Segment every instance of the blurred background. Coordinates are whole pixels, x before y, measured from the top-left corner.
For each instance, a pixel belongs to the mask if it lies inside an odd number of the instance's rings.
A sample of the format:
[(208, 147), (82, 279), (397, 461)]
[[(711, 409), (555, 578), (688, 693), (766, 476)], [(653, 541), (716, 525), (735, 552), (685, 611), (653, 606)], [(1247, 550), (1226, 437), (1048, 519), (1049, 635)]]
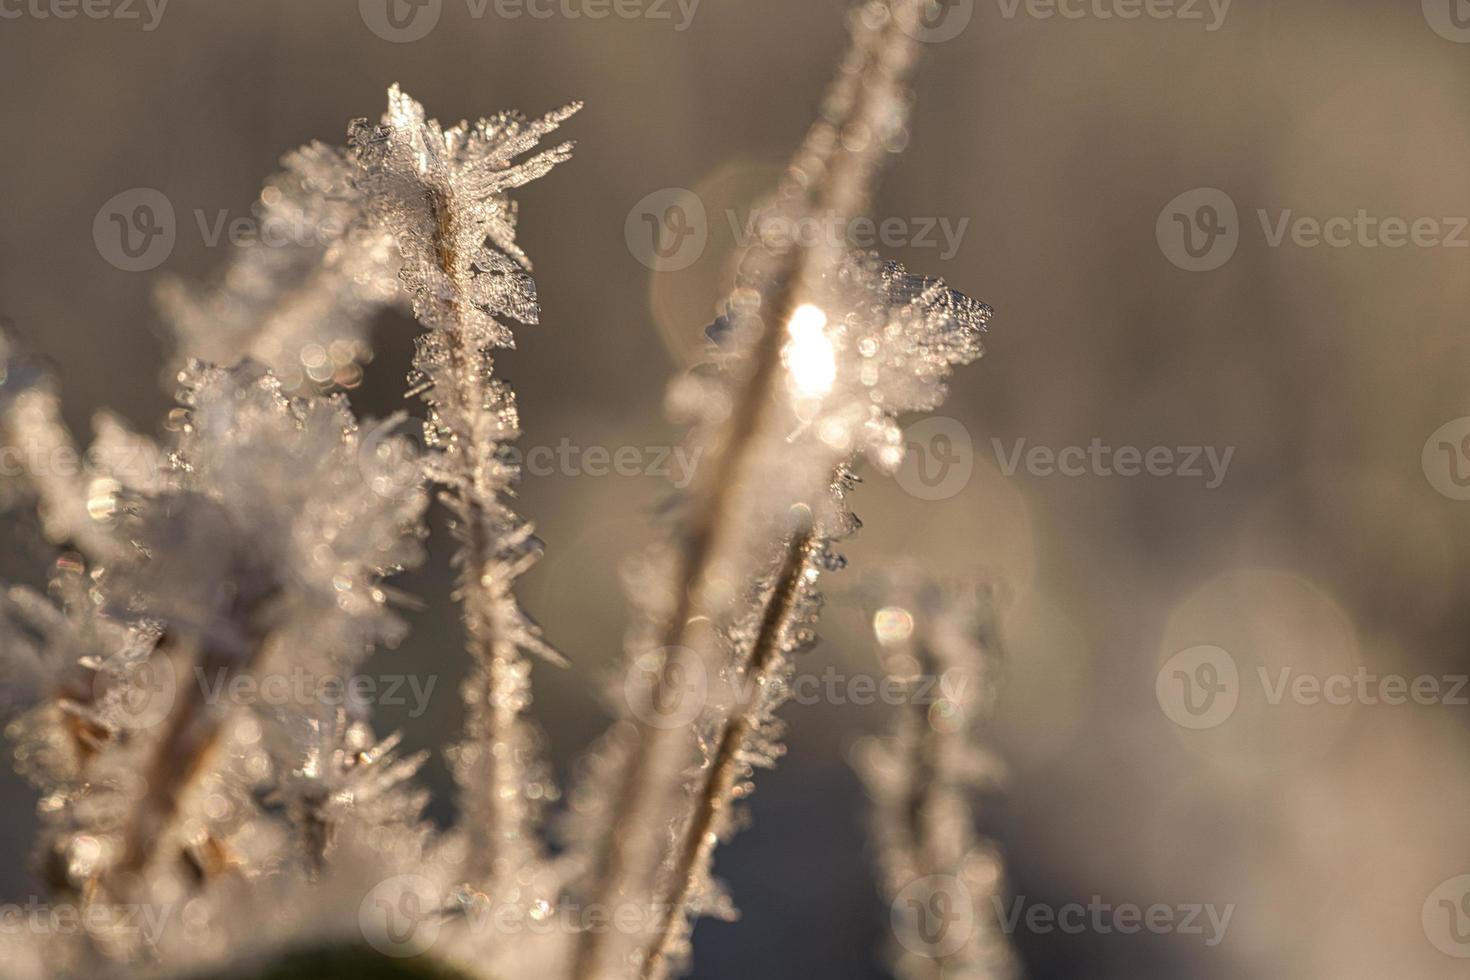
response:
[[(1466, 338), (1470, 133), (1470, 12), (1461, 0), (1424, 3), (951, 0), (926, 42), (908, 148), (887, 174), (874, 214), (899, 220), (882, 251), (997, 308), (985, 359), (958, 374), (942, 425), (914, 438), (958, 467), (936, 485), (911, 461), (897, 480), (871, 473), (852, 503), (866, 526), (846, 547), (854, 567), (832, 578), (823, 640), (803, 671), (877, 672), (866, 615), (850, 595), (864, 572), (913, 555), (938, 574), (1001, 581), (1007, 680), (993, 734), (1008, 776), (984, 815), (1024, 906), (1194, 904), (1233, 909), (1225, 935), (1018, 928), (1014, 940), (1031, 978), (1463, 977), (1470, 950), (1470, 827), (1470, 709), (1454, 678), (1470, 672), (1470, 614), (1460, 592), (1470, 553), (1470, 344)], [(498, 361), (519, 395), (527, 447), (663, 447), (678, 437), (660, 412), (665, 381), (696, 354), (728, 282), (737, 229), (804, 132), (845, 42), (841, 0), (646, 0), (599, 19), (595, 0), (498, 5), (432, 0), (395, 28), (377, 3), (177, 3), (60, 20), (49, 0), (0, 3), (0, 71), (6, 151), (0, 155), (0, 312), (62, 368), (68, 421), (82, 438), (100, 407), (154, 432), (172, 402), (160, 378), (167, 353), (149, 295), (159, 276), (208, 277), (228, 256), (199, 223), (244, 216), (281, 153), (316, 137), (339, 143), (352, 116), (378, 116), (394, 80), (445, 121), (513, 106), (535, 115), (580, 97), (589, 105), (564, 131), (580, 143), (573, 161), (521, 192), (521, 242), (536, 264), (544, 320)], [(882, 706), (790, 705), (790, 757), (758, 782), (751, 826), (718, 856), (744, 921), (699, 926), (694, 977), (878, 978), (889, 913), (872, 880), (863, 791), (848, 763), (853, 740), (888, 724)], [(617, 566), (645, 541), (667, 480), (563, 468), (524, 479), (520, 508), (538, 523), (548, 555), (523, 581), (522, 598), (575, 668), (537, 670), (536, 704), (561, 773), (607, 723), (600, 690), (617, 669), (625, 618)], [(406, 644), (369, 664), (439, 677), (430, 711), (382, 710), (380, 728), (404, 727), (410, 748), (437, 747), (458, 731), (463, 657), (440, 534), (429, 566), (401, 584), (428, 599)], [(119, 270), (94, 244), (93, 223), (105, 201), (134, 187), (160, 190), (178, 215), (175, 244), (153, 271)], [(385, 313), (355, 408), (380, 418), (399, 408), (414, 325)], [(9, 773), (0, 778), (4, 901), (38, 893), (26, 860), (35, 796)], [(681, 188), (706, 212), (691, 252), (654, 262), (636, 233)], [(1191, 715), (1186, 678), (1202, 679), (1199, 646), (1219, 648), (1237, 672), (1228, 718)], [(1273, 689), (1280, 678), (1355, 678), (1344, 704)], [(1385, 704), (1387, 676), (1435, 679), (1436, 695)], [(23, 543), (3, 550), (7, 578), (35, 582), (40, 572)], [(438, 820), (453, 818), (442, 761), (429, 766)], [(1045, 460), (1074, 446), (1089, 452), (1063, 472)]]

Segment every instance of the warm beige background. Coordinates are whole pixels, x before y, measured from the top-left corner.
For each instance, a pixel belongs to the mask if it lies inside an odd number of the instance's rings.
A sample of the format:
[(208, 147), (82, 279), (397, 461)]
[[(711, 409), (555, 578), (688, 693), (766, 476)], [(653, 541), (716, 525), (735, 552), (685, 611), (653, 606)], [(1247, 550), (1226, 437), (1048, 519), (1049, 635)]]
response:
[[(999, 310), (987, 359), (961, 375), (947, 412), (966, 425), (979, 452), (975, 479), (953, 499), (927, 504), (874, 477), (854, 501), (867, 527), (849, 549), (859, 570), (908, 552), (949, 573), (993, 572), (1010, 583), (1010, 674), (998, 739), (1011, 767), (1007, 796), (989, 816), (1028, 902), (1235, 903), (1226, 941), (1208, 949), (1198, 936), (1019, 935), (1033, 977), (1450, 978), (1465, 968), (1427, 942), (1420, 906), (1439, 881), (1470, 871), (1470, 733), (1465, 706), (1263, 707), (1254, 668), (1449, 674), (1470, 670), (1463, 588), (1470, 506), (1437, 494), (1421, 469), (1421, 447), (1441, 424), (1470, 413), (1470, 350), (1464, 339), (1467, 249), (1269, 246), (1255, 215), (1470, 216), (1470, 47), (1437, 36), (1416, 3), (1237, 1), (1214, 33), (1198, 21), (1007, 18), (1000, 0), (978, 0), (966, 31), (928, 52), (909, 150), (886, 180), (880, 214), (970, 220), (958, 254), (900, 248), (896, 257), (989, 301)], [(0, 308), (64, 367), (69, 417), (79, 429), (100, 405), (150, 427), (166, 408), (147, 274), (122, 273), (99, 258), (90, 230), (100, 203), (131, 186), (161, 189), (185, 218), (164, 271), (204, 276), (226, 258), (200, 241), (192, 209), (244, 211), (281, 151), (314, 137), (339, 139), (350, 116), (376, 115), (393, 80), (447, 119), (513, 105), (534, 113), (583, 97), (576, 160), (523, 193), (523, 244), (536, 261), (546, 320), (501, 362), (520, 393), (528, 444), (659, 445), (673, 436), (660, 417), (661, 387), (714, 309), (729, 252), (729, 226), (717, 220), (710, 251), (688, 271), (653, 276), (629, 254), (623, 224), (635, 201), (663, 187), (701, 188), (714, 214), (749, 197), (799, 138), (843, 41), (838, 0), (704, 0), (686, 32), (667, 21), (473, 18), (454, 0), (427, 39), (398, 45), (372, 35), (352, 2), (173, 2), (153, 32), (127, 21), (1, 19)], [(791, 711), (793, 756), (755, 795), (755, 825), (721, 859), (746, 922), (702, 927), (696, 977), (875, 977), (871, 947), (887, 923), (864, 866), (860, 792), (844, 761), (852, 737), (883, 725), (879, 710), (828, 706)], [(618, 653), (623, 617), (615, 563), (640, 543), (662, 487), (654, 478), (530, 478), (522, 493), (550, 548), (523, 593), (577, 669), (540, 672), (538, 694), (562, 767), (602, 727), (595, 687)], [(1227, 480), (1002, 475), (990, 440), (1060, 446), (1108, 444), (1235, 447)], [(1246, 704), (1220, 729), (1189, 733), (1168, 722), (1154, 699), (1155, 672), (1169, 655), (1200, 643), (1226, 647), (1248, 675)], [(1169, 264), (1154, 238), (1164, 203), (1200, 186), (1224, 189), (1241, 211), (1239, 251), (1221, 270), (1189, 274)], [(413, 746), (442, 742), (457, 726), (458, 637), (446, 600), (432, 600), (406, 647), (373, 663), (441, 676), (430, 716), (406, 722)], [(379, 325), (380, 356), (356, 402), (365, 413), (393, 411), (409, 355), (410, 323), (390, 316)], [(871, 670), (860, 614), (838, 600), (810, 669)], [(6, 897), (34, 891), (22, 869), (31, 798), (8, 781)], [(438, 565), (409, 584), (442, 594), (442, 544)]]

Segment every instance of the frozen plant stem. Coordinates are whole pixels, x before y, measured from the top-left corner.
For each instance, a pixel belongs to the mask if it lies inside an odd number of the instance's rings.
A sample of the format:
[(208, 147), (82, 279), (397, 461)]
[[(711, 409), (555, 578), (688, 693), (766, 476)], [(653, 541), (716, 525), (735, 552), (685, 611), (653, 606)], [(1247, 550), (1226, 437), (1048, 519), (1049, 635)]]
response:
[[(985, 733), (995, 699), (998, 670), (997, 633), (991, 594), (971, 589), (946, 589), (911, 572), (898, 574), (882, 598), (892, 604), (875, 612), (874, 623), (884, 665), (890, 677), (906, 682), (903, 705), (889, 736), (868, 739), (856, 758), (875, 805), (874, 827), (882, 884), (891, 902), (906, 889), (929, 887), (962, 890), (974, 907), (974, 922), (964, 941), (917, 950), (902, 943), (891, 944), (895, 974), (920, 980), (1010, 980), (1018, 973), (1011, 948), (989, 909), (1003, 892), (1001, 859), (993, 845), (977, 836), (975, 822), (980, 795), (997, 781), (1001, 764), (989, 753)], [(896, 906), (905, 931), (925, 945), (933, 942), (910, 906)], [(918, 696), (922, 679), (938, 679), (938, 699)]]
[[(217, 741), (223, 720), (218, 710), (208, 703), (203, 684), (183, 684), (166, 720), (164, 732), (151, 753), (144, 773), (145, 789), (123, 834), (123, 855), (114, 870), (114, 880), (120, 884), (123, 897), (128, 887), (125, 876), (144, 872), (154, 855), (158, 853), (185, 792), (207, 765)], [(205, 639), (200, 642), (197, 663), (202, 676), (217, 673), (232, 678), (248, 672), (269, 640), (247, 627), (248, 616), (240, 620), (240, 632), (223, 648)], [(170, 656), (174, 644), (166, 639), (151, 653), (154, 658)], [(243, 655), (237, 644), (246, 646)], [(184, 657), (185, 664), (195, 658)]]
[[(471, 650), (479, 669), (474, 681), (483, 683), (479, 738), (484, 746), (485, 805), (478, 815), (481, 824), (475, 832), (491, 846), (488, 854), (477, 856), (493, 894), (494, 876), (515, 870), (496, 866), (496, 859), (506, 842), (527, 840), (529, 831), (519, 773), (496, 751), (519, 720), (522, 657), (515, 641), (509, 638), (512, 626), (498, 621), (497, 611), (503, 608), (517, 569), (502, 577), (495, 560), (496, 520), (484, 504), (495, 497), (496, 489), (485, 484), (486, 466), (479, 460), (468, 467), (469, 489), (462, 482), (452, 490), (455, 512), (462, 522), (467, 549), (458, 592)], [(470, 430), (454, 435), (464, 441), (463, 452), (476, 455), (490, 451), (496, 443), (493, 434), (482, 431), (481, 422), (490, 416), (483, 410), (488, 398), (481, 361), (487, 354), (463, 319), (462, 297), (467, 291), (456, 241), (454, 209), (448, 195), (428, 189), (437, 227), (436, 246), (440, 265), (453, 287), (457, 323), (452, 329), (450, 353), (460, 418), (469, 420)]]
[(758, 724), (755, 714), (762, 690), (769, 679), (769, 672), (782, 655), (782, 638), (796, 610), (814, 542), (813, 532), (809, 527), (792, 534), (778, 578), (744, 669), (743, 699), (724, 728), (712, 760), (699, 789), (670, 882), (670, 890), (656, 906), (660, 915), (655, 937), (646, 957), (645, 975), (652, 980), (661, 980), (668, 974), (668, 951), (676, 936), (677, 924), (689, 900), (697, 869), (707, 863), (717, 842), (716, 825), (733, 801), (741, 749)]
[[(797, 245), (775, 259), (771, 290), (761, 297), (763, 329), (749, 356), (744, 391), (736, 400), (717, 455), (693, 494), (685, 539), (677, 557), (673, 609), (662, 634), (665, 653), (676, 664), (691, 659), (690, 647), (700, 644), (694, 626), (707, 612), (709, 578), (727, 548), (750, 451), (768, 425), (767, 415), (776, 398), (788, 325), (817, 282), (841, 261), (844, 250), (839, 242)], [(857, 17), (882, 13), (878, 22), (858, 25), (854, 45), (828, 98), (823, 118), (814, 126), (791, 165), (786, 194), (797, 199), (798, 211), (847, 219), (866, 208), (895, 112), (901, 111), (909, 73), (916, 55), (915, 27), (925, 0), (893, 0), (866, 5)], [(687, 731), (649, 725), (639, 720), (638, 735), (614, 808), (601, 868), (595, 869), (595, 900), (611, 906), (637, 862), (650, 859), (626, 846), (648, 819), (647, 812), (659, 795), (653, 783), (663, 768), (658, 761), (677, 758)], [(571, 976), (578, 980), (591, 980), (602, 975), (605, 937), (596, 930), (581, 933)], [(671, 921), (684, 916), (683, 907), (666, 912), (652, 956), (640, 963), (638, 974), (650, 978), (664, 969)], [(688, 855), (707, 845), (699, 839), (682, 845)], [(675, 882), (676, 889), (687, 893), (689, 882)]]

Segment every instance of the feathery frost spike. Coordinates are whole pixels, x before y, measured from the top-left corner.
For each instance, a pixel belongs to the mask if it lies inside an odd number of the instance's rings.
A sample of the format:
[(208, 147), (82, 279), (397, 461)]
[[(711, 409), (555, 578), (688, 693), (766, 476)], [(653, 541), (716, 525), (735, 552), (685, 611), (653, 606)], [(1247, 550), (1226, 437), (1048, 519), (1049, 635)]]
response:
[[(16, 340), (0, 325), (0, 449), (19, 463), (19, 479), (7, 475), (0, 487), (0, 499), (8, 508), (33, 501), (46, 538), (58, 545), (75, 548), (94, 564), (116, 556), (121, 547), (113, 532), (110, 490), (115, 484), (104, 453), (100, 467), (96, 452), (81, 456), (63, 420), (56, 381), (39, 358), (25, 354)], [(148, 462), (147, 458), (126, 461), (131, 472), (142, 469)]]
[(383, 835), (384, 831), (413, 836), (421, 848), (427, 841), (427, 829), (420, 821), (429, 796), (410, 782), (428, 757), (425, 751), (401, 760), (394, 755), (402, 736), (394, 735), (378, 740), (367, 723), (351, 719), (344, 708), (325, 706), (314, 715), (294, 713), (282, 718), (277, 730), (284, 736), (277, 752), (279, 774), (270, 801), (283, 807), (290, 820), (296, 848), (314, 878), (325, 873), (344, 836)]
[(188, 411), (176, 441), (166, 490), (129, 504), (128, 530), (139, 554), (103, 578), (114, 610), (167, 624), (159, 652), (177, 678), (197, 678), (197, 683), (176, 683), (164, 699), (165, 714), (148, 730), (141, 769), (145, 779), (117, 844), (119, 873), (142, 874), (167, 843), (191, 784), (210, 773), (202, 767), (224, 732), (230, 706), (213, 697), (241, 676), (300, 673), (314, 678), (346, 677), (376, 641), (396, 642), (402, 626), (387, 610), (380, 579), (420, 560), (420, 523), (426, 501), (418, 459), (408, 442), (377, 430), (361, 433), (342, 399), (287, 399), (275, 377), (248, 363), (230, 371), (198, 365), (185, 372), (180, 399)]
[(514, 162), (582, 106), (576, 102), (533, 122), (510, 111), (472, 124), (462, 123), (445, 131), (437, 120), (427, 119), (423, 107), (394, 85), (388, 92), (389, 105), (381, 123), (374, 126), (365, 119), (353, 123), (349, 137), (358, 168), (357, 182), (378, 225), (394, 235), (403, 261), (400, 279), (418, 320), (426, 326), (466, 332), (480, 346), (513, 346), (513, 335), (498, 319), (506, 316), (523, 323), (535, 323), (539, 313), (529, 262), (514, 242), (516, 209), (505, 192), (536, 179), (570, 156), (572, 143), (565, 143), (520, 162)]
[(504, 449), (520, 433), (513, 392), (493, 375), (492, 348), (513, 346), (513, 335), (503, 319), (534, 325), (540, 316), (528, 259), (514, 242), (516, 209), (507, 192), (541, 176), (570, 155), (570, 142), (517, 161), (581, 107), (577, 102), (533, 122), (511, 111), (446, 129), (394, 85), (382, 124), (354, 123), (350, 138), (362, 187), (375, 222), (395, 236), (402, 259), (401, 283), (418, 319), (430, 330), (419, 338), (410, 385), (430, 407), (426, 430), (431, 478), (441, 485), (459, 543), (457, 599), (461, 603), (474, 668), (463, 690), (467, 709), (466, 739), (450, 753), (461, 794), (464, 833), (469, 838), (466, 889), (531, 908), (552, 899), (538, 832), (540, 806), (558, 796), (540, 759), (540, 736), (524, 716), (531, 697), (526, 650), (561, 663), (514, 597), (513, 583), (540, 555), (533, 529), (505, 502), (519, 473)]
[[(902, 980), (1012, 980), (1019, 975), (1017, 961), (992, 911), (1004, 890), (1001, 857), (993, 846), (976, 836), (975, 801), (1000, 778), (1001, 764), (985, 748), (984, 733), (996, 695), (1000, 656), (991, 594), (978, 589), (941, 586), (911, 567), (882, 575), (869, 596), (873, 626), (884, 668), (890, 677), (907, 685), (908, 695), (889, 736), (867, 738), (854, 749), (854, 758), (874, 803), (874, 828), (883, 889), (895, 908), (897, 934), (889, 944), (895, 975)], [(945, 901), (966, 903), (974, 910), (972, 930), (962, 943), (953, 944), (913, 917)], [(933, 689), (938, 697), (919, 699), (918, 692)]]

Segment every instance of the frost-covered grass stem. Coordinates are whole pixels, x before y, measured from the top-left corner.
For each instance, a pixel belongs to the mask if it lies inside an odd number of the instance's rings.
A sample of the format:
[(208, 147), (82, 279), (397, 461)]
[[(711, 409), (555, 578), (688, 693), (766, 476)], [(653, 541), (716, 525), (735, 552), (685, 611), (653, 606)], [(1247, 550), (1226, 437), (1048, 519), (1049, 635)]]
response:
[(641, 973), (649, 980), (662, 980), (668, 975), (668, 953), (680, 929), (685, 928), (686, 910), (698, 871), (707, 865), (718, 840), (716, 828), (734, 801), (734, 788), (739, 777), (740, 751), (760, 723), (757, 715), (761, 693), (770, 679), (769, 673), (783, 654), (782, 640), (797, 608), (814, 543), (811, 527), (794, 532), (787, 545), (785, 556), (755, 640), (747, 654), (743, 672), (742, 698), (721, 733), (710, 764), (699, 784), (688, 823), (676, 844), (677, 857), (669, 879), (669, 891), (656, 906), (661, 916)]

